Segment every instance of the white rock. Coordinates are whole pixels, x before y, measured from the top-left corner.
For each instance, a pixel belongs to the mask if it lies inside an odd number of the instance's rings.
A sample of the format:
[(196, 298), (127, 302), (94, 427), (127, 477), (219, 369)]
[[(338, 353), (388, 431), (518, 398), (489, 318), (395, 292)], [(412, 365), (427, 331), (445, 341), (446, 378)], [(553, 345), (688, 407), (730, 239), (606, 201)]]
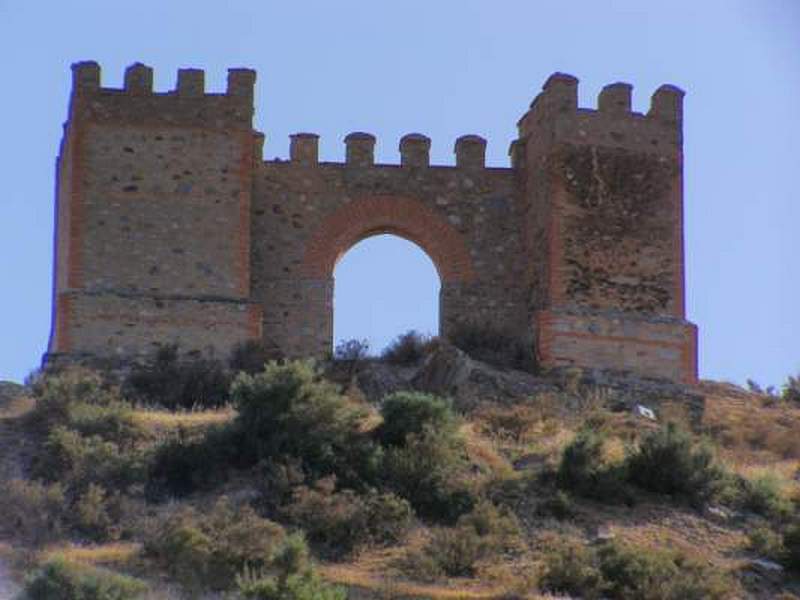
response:
[(655, 412), (651, 409), (641, 404), (634, 405), (634, 412), (636, 415), (653, 421), (657, 420)]

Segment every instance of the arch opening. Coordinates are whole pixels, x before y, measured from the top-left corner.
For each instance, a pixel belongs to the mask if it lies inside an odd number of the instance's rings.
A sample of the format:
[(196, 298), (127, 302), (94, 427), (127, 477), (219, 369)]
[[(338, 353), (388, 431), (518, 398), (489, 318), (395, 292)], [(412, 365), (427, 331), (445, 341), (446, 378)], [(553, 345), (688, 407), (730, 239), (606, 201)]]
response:
[(421, 245), (409, 240), (407, 236), (382, 228), (362, 234), (357, 241), (339, 253), (334, 263), (333, 278), (333, 349), (342, 341), (351, 339), (366, 340), (372, 354), (378, 354), (399, 335), (413, 329), (423, 334), (439, 335), (441, 271)]

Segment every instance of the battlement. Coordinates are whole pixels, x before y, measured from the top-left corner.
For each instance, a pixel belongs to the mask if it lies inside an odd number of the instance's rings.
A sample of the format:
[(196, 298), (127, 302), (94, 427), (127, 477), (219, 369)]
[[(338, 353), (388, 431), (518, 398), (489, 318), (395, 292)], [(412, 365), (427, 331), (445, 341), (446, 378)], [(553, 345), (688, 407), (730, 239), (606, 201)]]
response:
[[(454, 145), (455, 165), (431, 165), (430, 160), (431, 139), (421, 133), (408, 133), (400, 139), (398, 148), (400, 156), (399, 165), (378, 165), (383, 167), (394, 166), (419, 169), (431, 167), (438, 168), (485, 169), (486, 140), (480, 136), (472, 134), (464, 135), (456, 139)], [(369, 167), (376, 166), (374, 153), (376, 141), (376, 137), (368, 132), (351, 132), (344, 138), (345, 150), (345, 163), (334, 163), (326, 162), (321, 164), (341, 164), (348, 167)], [(289, 163), (308, 167), (320, 164), (319, 155), (319, 135), (312, 133), (301, 132), (290, 135), (290, 159)], [(276, 162), (284, 162), (277, 158)]]
[(101, 69), (98, 63), (91, 60), (72, 64), (73, 79), (71, 115), (95, 120), (119, 122), (124, 120), (174, 122), (182, 125), (189, 124), (193, 121), (217, 127), (251, 127), (256, 74), (254, 70), (241, 68), (228, 69), (227, 84), (225, 93), (206, 93), (205, 88), (205, 71), (192, 68), (178, 70), (175, 89), (164, 92), (153, 92), (153, 69), (141, 63), (132, 64), (125, 70), (123, 88), (103, 87), (101, 81)]
[(657, 146), (662, 143), (680, 145), (681, 136), (684, 91), (672, 85), (662, 85), (652, 94), (648, 111), (643, 113), (633, 111), (631, 102), (632, 84), (617, 82), (604, 86), (598, 96), (596, 108), (578, 107), (578, 79), (571, 75), (563, 73), (554, 73), (547, 80), (531, 104), (530, 109), (518, 122), (521, 140), (546, 128), (559, 139), (579, 143), (593, 143), (624, 146), (633, 145)]

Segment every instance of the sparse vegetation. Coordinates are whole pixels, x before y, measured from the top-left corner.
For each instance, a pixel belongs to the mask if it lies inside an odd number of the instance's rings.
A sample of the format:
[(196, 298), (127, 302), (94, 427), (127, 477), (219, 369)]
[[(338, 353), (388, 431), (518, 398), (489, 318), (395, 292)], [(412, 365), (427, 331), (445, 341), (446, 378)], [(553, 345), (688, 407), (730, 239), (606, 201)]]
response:
[(398, 336), (395, 340), (386, 347), (381, 354), (381, 359), (391, 364), (403, 366), (409, 366), (417, 364), (434, 348), (437, 341), (436, 339), (412, 330)]
[[(652, 551), (652, 546), (683, 548), (682, 529), (706, 518), (727, 519), (729, 527), (712, 531), (703, 551), (714, 555), (743, 550), (798, 571), (800, 547), (796, 461), (768, 463), (780, 454), (771, 430), (793, 431), (796, 415), (791, 404), (748, 394), (756, 428), (770, 433), (755, 451), (752, 437), (735, 439), (746, 427), (713, 413), (704, 430), (709, 440), (674, 426), (659, 427), (591, 403), (569, 404), (558, 390), (513, 402), (480, 403), (472, 412), (456, 415), (449, 400), (416, 391), (393, 392), (374, 405), (364, 401), (351, 380), (344, 391), (324, 379), (312, 362), (250, 364), (241, 355), (229, 368), (243, 372), (233, 379), (222, 409), (175, 412), (154, 398), (143, 408), (113, 384), (113, 378), (77, 368), (39, 377), (32, 383), (33, 407), (17, 421), (33, 441), (24, 474), (0, 487), (0, 527), (44, 565), (31, 579), (30, 589), (49, 590), (53, 584), (80, 595), (63, 598), (137, 598), (144, 592), (140, 582), (89, 565), (93, 562), (148, 579), (180, 583), (186, 594), (200, 596), (213, 589), (230, 597), (310, 600), (346, 598), (345, 590), (328, 585), (322, 576), (369, 589), (388, 588), (392, 566), (404, 572), (403, 594), (424, 597), (455, 597), (462, 586), (482, 585), (475, 597), (521, 597), (539, 591), (608, 598), (727, 598), (738, 583), (720, 569), (675, 551)], [(615, 506), (598, 507), (597, 503), (627, 503), (634, 518), (590, 546), (602, 522), (626, 519)], [(723, 511), (700, 511), (693, 508), (713, 503)], [(134, 582), (119, 594), (111, 582)], [(753, 466), (740, 459), (754, 456), (762, 461)], [(311, 554), (327, 562), (316, 569)], [(751, 585), (735, 570), (741, 586)]]
[(628, 459), (627, 466), (630, 481), (636, 485), (651, 492), (685, 498), (694, 504), (700, 505), (712, 498), (721, 490), (725, 483), (725, 472), (717, 461), (713, 451), (709, 445), (695, 443), (689, 433), (671, 423), (645, 437), (638, 448)]
[(796, 573), (800, 573), (800, 521), (787, 528), (783, 536), (784, 555), (784, 565)]
[(456, 422), (455, 416), (448, 402), (438, 397), (417, 392), (399, 392), (386, 397), (381, 406), (381, 413), (383, 421), (376, 431), (377, 437), (384, 446), (399, 446), (405, 443), (409, 435), (418, 435), (428, 426), (445, 436), (453, 435)]
[(474, 494), (462, 477), (468, 465), (466, 458), (463, 439), (455, 433), (447, 434), (427, 424), (420, 433), (407, 435), (404, 444), (387, 448), (383, 465), (383, 480), (385, 485), (410, 501), (417, 512), (423, 517), (448, 522), (454, 521), (458, 516), (471, 509), (475, 501)]
[(248, 340), (234, 346), (229, 359), (228, 364), (230, 368), (234, 373), (243, 372), (253, 375), (261, 371), (269, 360), (277, 358), (275, 351), (271, 352), (261, 340)]
[(46, 563), (29, 578), (25, 585), (24, 596), (25, 600), (132, 600), (143, 597), (148, 588), (142, 581), (106, 570), (86, 565), (68, 562), (62, 558), (54, 558)]
[(313, 487), (299, 486), (294, 489), (293, 496), (282, 511), (289, 522), (304, 529), (310, 541), (320, 546), (327, 556), (342, 557), (365, 545), (381, 545), (399, 542), (411, 526), (413, 511), (407, 501), (391, 493), (382, 493), (372, 490), (362, 495), (348, 489), (337, 491), (335, 477), (331, 476), (317, 481)]
[(340, 341), (335, 348), (333, 356), (334, 360), (354, 364), (367, 359), (369, 355), (370, 346), (367, 340), (349, 339)]
[(730, 582), (721, 572), (683, 554), (652, 550), (612, 541), (593, 548), (586, 546), (575, 540), (556, 540), (551, 551), (546, 558), (546, 568), (542, 581), (543, 587), (553, 592), (573, 594), (584, 598), (647, 599), (655, 598), (669, 600), (728, 598), (731, 592)]
[(151, 536), (146, 542), (145, 551), (166, 571), (190, 590), (214, 589), (228, 589), (234, 586), (237, 574), (246, 566), (258, 569), (269, 565), (286, 536), (280, 525), (259, 517), (249, 506), (235, 506), (223, 496), (214, 505), (209, 512), (203, 513), (191, 508), (185, 508), (168, 517), (164, 522), (153, 523)]
[(785, 401), (800, 405), (800, 375), (796, 376), (789, 376), (786, 383), (784, 385), (782, 391), (782, 397)]
[(295, 362), (284, 365), (268, 364), (262, 372), (254, 376), (240, 374), (232, 386), (231, 395), (239, 415), (233, 424), (238, 434), (237, 442), (242, 459), (247, 463), (253, 464), (266, 459), (279, 459), (286, 455), (301, 460), (304, 470), (312, 479), (333, 474), (346, 485), (360, 485), (375, 478), (380, 456), (375, 444), (363, 433), (361, 425), (366, 416), (365, 410), (340, 394), (333, 385), (321, 379), (312, 363)]
[(521, 340), (507, 332), (499, 331), (489, 325), (469, 322), (461, 322), (449, 333), (449, 339), (451, 343), (474, 359), (502, 368), (510, 368), (522, 370), (531, 370), (535, 367), (532, 349)]
[(165, 345), (160, 348), (151, 359), (143, 364), (136, 365), (125, 381), (124, 386), (125, 395), (137, 403), (162, 406), (169, 409), (191, 409), (195, 407), (212, 408), (220, 407), (229, 401), (229, 390), (232, 376), (221, 360), (195, 352), (182, 356), (177, 345)]
[(605, 434), (585, 428), (578, 433), (576, 437), (565, 449), (557, 473), (557, 479), (559, 486), (578, 495), (597, 500), (610, 501), (618, 501), (625, 496), (625, 464), (609, 462), (605, 450)]
[(237, 579), (238, 590), (242, 597), (254, 600), (346, 600), (348, 594), (341, 588), (327, 584), (321, 580), (310, 562), (308, 549), (302, 536), (293, 534), (286, 539), (273, 560), (273, 566), (279, 570), (278, 576), (268, 575), (264, 571), (246, 567), (243, 572)]
[(474, 575), (477, 562), (491, 558), (495, 560), (506, 553), (521, 549), (521, 528), (514, 514), (499, 509), (487, 501), (482, 501), (469, 513), (462, 515), (453, 528), (442, 528), (436, 531), (430, 542), (418, 553), (406, 557), (403, 564), (406, 571), (420, 579), (435, 579), (442, 576), (456, 577)]
[(63, 487), (60, 483), (45, 484), (39, 481), (32, 481), (20, 479), (13, 479), (5, 482), (0, 492), (0, 521), (10, 525), (17, 534), (22, 542), (38, 545), (59, 539), (63, 536), (69, 527), (69, 509)]

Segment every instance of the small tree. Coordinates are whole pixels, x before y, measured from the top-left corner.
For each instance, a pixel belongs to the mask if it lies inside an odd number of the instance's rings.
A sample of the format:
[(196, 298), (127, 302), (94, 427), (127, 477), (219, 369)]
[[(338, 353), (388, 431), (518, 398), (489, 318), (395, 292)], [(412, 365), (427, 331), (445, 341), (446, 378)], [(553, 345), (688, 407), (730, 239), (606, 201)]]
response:
[(404, 444), (408, 435), (421, 433), (425, 427), (429, 426), (438, 431), (448, 432), (454, 428), (456, 420), (449, 403), (444, 399), (428, 394), (416, 392), (397, 392), (386, 397), (381, 407), (383, 422), (376, 431), (377, 436), (383, 445), (395, 446)]
[(391, 364), (403, 366), (410, 366), (419, 363), (431, 349), (435, 343), (435, 339), (411, 329), (410, 331), (400, 335), (390, 344), (385, 348), (381, 355), (382, 360)]
[(627, 461), (630, 479), (634, 484), (653, 492), (685, 497), (695, 504), (702, 504), (719, 492), (726, 479), (725, 472), (717, 463), (712, 449), (707, 444), (695, 444), (690, 434), (680, 429), (672, 422), (665, 427), (652, 433), (645, 438), (638, 450), (630, 456)]
[(375, 446), (363, 431), (361, 425), (366, 415), (364, 409), (355, 405), (339, 392), (334, 385), (321, 379), (312, 362), (293, 361), (283, 365), (268, 363), (262, 372), (252, 376), (241, 373), (233, 384), (231, 394), (239, 414), (235, 424), (241, 434), (241, 450), (247, 463), (254, 464), (261, 460), (286, 456), (298, 458), (309, 473), (316, 477), (334, 474), (342, 481), (349, 484), (357, 483), (373, 469)]
[(558, 486), (585, 497), (606, 501), (619, 499), (624, 490), (624, 468), (620, 465), (608, 465), (605, 459), (605, 437), (600, 433), (584, 428), (564, 450), (557, 474)]
[(789, 402), (800, 404), (800, 374), (797, 377), (789, 376), (787, 382), (783, 387), (782, 394), (783, 399)]

